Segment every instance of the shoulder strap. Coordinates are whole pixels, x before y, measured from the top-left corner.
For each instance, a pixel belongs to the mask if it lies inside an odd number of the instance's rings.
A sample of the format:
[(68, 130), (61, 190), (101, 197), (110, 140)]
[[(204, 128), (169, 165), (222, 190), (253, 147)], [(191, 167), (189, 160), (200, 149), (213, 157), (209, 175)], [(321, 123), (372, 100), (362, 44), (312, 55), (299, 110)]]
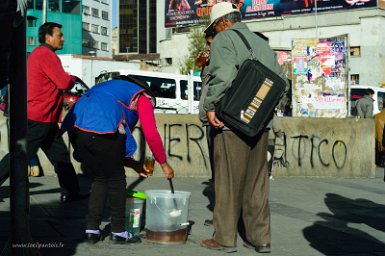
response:
[(241, 32), (237, 30), (233, 30), (241, 39), (244, 43), (250, 52), (251, 55), (254, 59), (255, 57), (254, 53), (249, 43), (245, 37)]

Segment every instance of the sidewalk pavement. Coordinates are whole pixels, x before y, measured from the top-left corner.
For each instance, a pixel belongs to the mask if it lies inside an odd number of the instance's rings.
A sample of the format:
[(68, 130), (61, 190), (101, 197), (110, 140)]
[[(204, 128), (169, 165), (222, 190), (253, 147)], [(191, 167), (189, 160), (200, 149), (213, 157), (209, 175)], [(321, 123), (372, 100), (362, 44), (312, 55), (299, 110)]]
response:
[[(316, 256), (320, 255), (337, 256), (375, 256), (385, 255), (385, 184), (382, 179), (384, 171), (378, 167), (375, 179), (309, 178), (279, 178), (271, 181), (270, 203), (272, 219), (272, 256)], [(205, 178), (174, 178), (174, 190), (190, 191), (189, 220), (194, 222), (186, 244), (168, 245), (153, 244), (143, 239), (141, 244), (123, 245), (115, 245), (106, 240), (93, 245), (82, 242), (88, 200), (64, 204), (59, 203), (59, 188), (56, 176), (30, 177), (30, 225), (34, 246), (38, 243), (54, 248), (43, 248), (38, 251), (43, 255), (67, 256), (72, 255), (96, 256), (133, 255), (143, 256), (156, 255), (185, 256), (210, 255), (222, 255), (226, 253), (209, 250), (200, 246), (200, 240), (212, 237), (213, 226), (203, 226), (204, 220), (212, 218), (211, 203), (212, 191)], [(7, 182), (0, 189), (0, 255), (8, 238), (10, 218), (9, 209), (9, 187)], [(135, 182), (135, 178), (127, 178), (127, 182), (136, 190), (143, 191), (149, 189), (169, 189), (169, 184), (166, 179), (150, 177), (141, 182)], [(238, 240), (238, 252), (231, 255), (257, 255), (255, 251), (245, 248), (239, 235)], [(86, 192), (90, 186), (90, 179), (80, 176), (82, 191)], [(106, 211), (103, 225), (108, 224), (109, 213)]]

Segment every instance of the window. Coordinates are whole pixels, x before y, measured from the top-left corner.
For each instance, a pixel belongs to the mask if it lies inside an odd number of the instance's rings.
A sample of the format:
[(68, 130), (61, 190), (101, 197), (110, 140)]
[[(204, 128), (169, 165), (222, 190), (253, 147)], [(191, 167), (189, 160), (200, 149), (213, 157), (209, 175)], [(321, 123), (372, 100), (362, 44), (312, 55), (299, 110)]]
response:
[(108, 28), (101, 26), (101, 35), (103, 35), (108, 36)]
[[(186, 80), (182, 80), (180, 81), (181, 89), (181, 99), (187, 100), (188, 98), (188, 81)], [(193, 83), (194, 85), (194, 100), (199, 100), (201, 95), (201, 90), (202, 84), (203, 83), (194, 81)]]
[(102, 42), (101, 45), (101, 50), (106, 51), (108, 51), (108, 44), (104, 42)]
[(383, 92), (378, 92), (377, 95), (377, 102), (379, 111), (381, 111), (384, 107), (383, 103), (384, 105), (385, 93)]
[(27, 17), (27, 26), (30, 27), (36, 27), (36, 19), (35, 18)]
[(92, 43), (92, 47), (96, 49), (99, 49), (99, 42), (97, 41), (93, 41)]
[(93, 24), (91, 26), (91, 32), (95, 33), (99, 33), (98, 28), (98, 26)]
[(33, 36), (28, 36), (27, 40), (27, 44), (30, 45), (35, 45), (36, 44), (35, 41), (35, 37)]
[(172, 58), (165, 58), (166, 62), (168, 65), (172, 65)]
[(99, 10), (95, 8), (92, 8), (92, 16), (95, 17), (99, 17)]
[(360, 56), (360, 46), (352, 47), (351, 45), (350, 50), (350, 56)]
[(88, 31), (90, 31), (90, 24), (86, 22), (83, 22), (82, 25), (83, 30)]
[(60, 7), (59, 0), (49, 0), (48, 5), (48, 10), (52, 12), (60, 12)]
[(176, 81), (173, 79), (162, 78), (154, 77), (150, 77), (138, 75), (131, 75), (132, 77), (137, 79), (140, 81), (147, 83), (150, 87), (152, 92), (154, 93), (155, 97), (159, 97), (166, 98), (175, 99), (176, 97)]
[(87, 16), (91, 15), (90, 14), (90, 8), (87, 6), (83, 5), (83, 14)]
[(63, 13), (78, 14), (80, 14), (80, 0), (65, 0), (63, 1), (62, 2), (62, 8)]
[(107, 11), (102, 11), (102, 19), (107, 20), (109, 20), (109, 17), (107, 16), (109, 16)]
[(85, 47), (90, 47), (90, 40), (89, 39), (85, 39), (83, 38), (82, 42), (82, 46)]
[(359, 74), (351, 74), (350, 79), (351, 77), (351, 84), (355, 85), (359, 84)]

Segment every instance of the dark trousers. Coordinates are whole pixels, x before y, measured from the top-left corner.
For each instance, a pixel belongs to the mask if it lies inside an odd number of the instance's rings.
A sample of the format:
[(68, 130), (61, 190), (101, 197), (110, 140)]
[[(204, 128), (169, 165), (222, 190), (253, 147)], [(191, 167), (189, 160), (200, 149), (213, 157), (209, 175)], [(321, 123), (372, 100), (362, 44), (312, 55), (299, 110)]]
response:
[(125, 136), (117, 133), (106, 135), (101, 135), (77, 130), (74, 135), (76, 153), (82, 163), (90, 169), (94, 178), (91, 191), (89, 203), (89, 211), (86, 220), (86, 229), (98, 230), (102, 220), (103, 211), (105, 206), (106, 199), (109, 200), (111, 208), (111, 228), (112, 232), (124, 232), (126, 194), (125, 192), (126, 184), (124, 164), (125, 148)]
[[(68, 150), (61, 136), (58, 136), (59, 128), (58, 124), (54, 123), (45, 123), (28, 120), (27, 141), (27, 157), (28, 161), (34, 158), (39, 148), (41, 148), (53, 166), (55, 171), (57, 174), (62, 193), (64, 194), (79, 195), (79, 188), (78, 179), (74, 168), (71, 162)], [(10, 170), (10, 155), (6, 154), (0, 162), (0, 187), (9, 176)]]
[(211, 179), (213, 180), (215, 179), (214, 164), (214, 139), (216, 131), (215, 131), (216, 129), (210, 125), (207, 125), (206, 128), (206, 136), (208, 148), (209, 157), (211, 172)]

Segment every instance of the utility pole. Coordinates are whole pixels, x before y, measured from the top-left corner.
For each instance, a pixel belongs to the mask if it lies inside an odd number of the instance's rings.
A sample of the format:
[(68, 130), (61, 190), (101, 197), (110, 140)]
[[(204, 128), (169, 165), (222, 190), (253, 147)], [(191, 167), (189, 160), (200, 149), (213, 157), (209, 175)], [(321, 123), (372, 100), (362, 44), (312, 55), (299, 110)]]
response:
[(5, 72), (3, 73), (5, 80), (1, 76), (0, 82), (9, 82), (10, 122), (9, 151), (10, 164), (10, 168), (9, 172), (10, 176), (10, 236), (7, 243), (1, 252), (1, 255), (32, 255), (37, 252), (29, 247), (31, 240), (29, 221), (29, 195), (27, 171), (28, 164), (26, 150), (27, 116), (27, 104), (26, 47), (26, 1), (18, 1), (19, 8), (17, 13), (16, 1), (8, 0), (4, 4), (0, 10), (0, 22), (4, 31), (7, 36), (0, 42), (0, 55)]
[(44, 24), (47, 20), (47, 0), (43, 0), (42, 11), (42, 24)]

